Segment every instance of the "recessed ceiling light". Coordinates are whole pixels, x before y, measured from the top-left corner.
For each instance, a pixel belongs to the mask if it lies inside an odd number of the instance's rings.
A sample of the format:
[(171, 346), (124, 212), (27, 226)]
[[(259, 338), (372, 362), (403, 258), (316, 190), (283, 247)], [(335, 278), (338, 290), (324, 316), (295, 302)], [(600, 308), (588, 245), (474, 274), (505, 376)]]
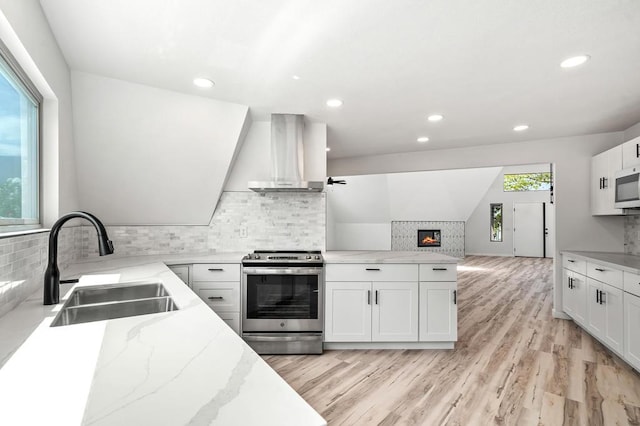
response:
[(519, 132), (527, 130), (529, 127), (528, 125), (524, 124), (520, 125), (518, 125), (514, 126), (513, 130)]
[(417, 137), (417, 142), (424, 143), (429, 141), (429, 138), (427, 137), (419, 137), (418, 139)]
[(326, 105), (333, 108), (337, 108), (342, 106), (343, 105), (343, 101), (339, 99), (329, 99), (328, 101), (327, 99)]
[(294, 75), (293, 74), (292, 79), (297, 80), (301, 79), (300, 78), (298, 75)]
[(330, 147), (326, 147), (326, 152), (332, 151), (331, 150), (331, 148)]
[(579, 55), (572, 57), (568, 58), (561, 62), (560, 66), (563, 68), (570, 68), (578, 66), (583, 64), (589, 60), (591, 56), (587, 55)]
[(436, 122), (440, 121), (444, 118), (443, 115), (437, 114), (433, 114), (428, 117), (428, 121), (432, 122)]
[(212, 80), (204, 78), (195, 78), (192, 83), (198, 87), (205, 88), (210, 88), (214, 86), (214, 82)]

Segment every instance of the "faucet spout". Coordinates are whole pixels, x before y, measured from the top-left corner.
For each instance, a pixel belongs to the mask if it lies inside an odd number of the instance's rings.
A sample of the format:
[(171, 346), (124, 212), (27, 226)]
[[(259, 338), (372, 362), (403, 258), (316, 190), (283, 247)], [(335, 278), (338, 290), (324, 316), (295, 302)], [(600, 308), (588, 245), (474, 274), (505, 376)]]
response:
[(43, 305), (50, 305), (59, 303), (59, 293), (60, 275), (57, 263), (58, 236), (61, 228), (68, 220), (75, 218), (83, 218), (89, 221), (93, 225), (97, 232), (100, 256), (108, 255), (114, 252), (113, 244), (109, 239), (105, 228), (101, 221), (95, 216), (89, 213), (80, 211), (75, 211), (64, 215), (55, 222), (51, 229), (49, 237), (48, 264), (44, 278), (44, 290)]

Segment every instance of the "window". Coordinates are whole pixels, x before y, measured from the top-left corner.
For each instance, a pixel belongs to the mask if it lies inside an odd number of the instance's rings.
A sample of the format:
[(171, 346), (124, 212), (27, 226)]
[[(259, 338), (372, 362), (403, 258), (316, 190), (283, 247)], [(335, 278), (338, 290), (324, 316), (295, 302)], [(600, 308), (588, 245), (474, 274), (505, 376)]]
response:
[(490, 206), (490, 242), (502, 242), (503, 214), (503, 204), (499, 203), (493, 204), (493, 202)]
[(503, 183), (503, 190), (507, 192), (524, 191), (532, 191), (551, 190), (551, 172), (541, 172), (539, 173), (506, 174), (505, 173)]
[(41, 97), (4, 45), (0, 42), (0, 226), (13, 225), (33, 225), (39, 223), (39, 129)]

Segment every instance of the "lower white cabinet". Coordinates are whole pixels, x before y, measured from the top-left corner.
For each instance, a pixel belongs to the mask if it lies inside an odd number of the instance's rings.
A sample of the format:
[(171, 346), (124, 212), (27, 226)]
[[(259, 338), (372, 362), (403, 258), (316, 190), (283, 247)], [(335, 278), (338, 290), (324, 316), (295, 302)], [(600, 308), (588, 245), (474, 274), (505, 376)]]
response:
[(325, 341), (330, 342), (409, 342), (418, 340), (418, 282), (339, 282), (326, 282)]
[(623, 291), (607, 284), (597, 281), (591, 278), (587, 278), (587, 288), (588, 324), (589, 331), (596, 337), (601, 340), (615, 352), (621, 356), (623, 355), (623, 339), (624, 335), (623, 326), (624, 317), (623, 312)]
[(587, 328), (587, 285), (585, 276), (565, 268), (563, 271), (563, 279), (562, 283), (563, 293), (563, 311), (568, 315), (572, 317), (574, 321)]
[(172, 265), (167, 267), (175, 274), (186, 284), (190, 286), (190, 266), (188, 265)]
[(192, 269), (191, 286), (194, 292), (222, 319), (237, 333), (240, 334), (240, 264), (219, 263), (221, 264), (194, 264)]
[(640, 334), (638, 331), (638, 327), (640, 324), (640, 297), (634, 295), (626, 292), (624, 295), (624, 359), (636, 369), (640, 372)]
[(432, 342), (435, 341), (457, 341), (457, 282), (420, 282), (419, 295), (419, 340)]

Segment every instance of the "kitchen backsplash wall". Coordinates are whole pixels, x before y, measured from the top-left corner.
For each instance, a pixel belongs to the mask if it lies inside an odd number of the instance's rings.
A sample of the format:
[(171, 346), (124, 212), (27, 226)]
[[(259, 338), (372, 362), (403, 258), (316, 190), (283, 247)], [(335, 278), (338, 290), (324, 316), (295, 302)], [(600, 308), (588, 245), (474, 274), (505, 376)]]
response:
[[(49, 232), (44, 232), (4, 238), (0, 238), (0, 317), (8, 312), (38, 289), (42, 289), (44, 272), (46, 268), (48, 257), (48, 244)], [(58, 266), (62, 273), (68, 264), (79, 257), (80, 251), (75, 249), (80, 246), (82, 231), (80, 227), (66, 227), (61, 230), (58, 241)]]
[(640, 216), (636, 215), (632, 215), (624, 217), (624, 247), (625, 253), (636, 255), (640, 255)]
[[(209, 226), (106, 226), (117, 255), (169, 254), (194, 252), (219, 251), (247, 251), (257, 249), (312, 249), (325, 250), (326, 195), (322, 193), (273, 193), (261, 196), (255, 192), (243, 192), (224, 192)], [(93, 227), (83, 226), (81, 252), (83, 257), (98, 255), (97, 244)]]
[[(391, 250), (398, 251), (428, 251), (447, 255), (460, 258), (464, 258), (465, 254), (465, 223), (461, 221), (391, 221)], [(440, 230), (441, 234), (441, 247), (417, 247), (417, 238), (418, 230)]]

